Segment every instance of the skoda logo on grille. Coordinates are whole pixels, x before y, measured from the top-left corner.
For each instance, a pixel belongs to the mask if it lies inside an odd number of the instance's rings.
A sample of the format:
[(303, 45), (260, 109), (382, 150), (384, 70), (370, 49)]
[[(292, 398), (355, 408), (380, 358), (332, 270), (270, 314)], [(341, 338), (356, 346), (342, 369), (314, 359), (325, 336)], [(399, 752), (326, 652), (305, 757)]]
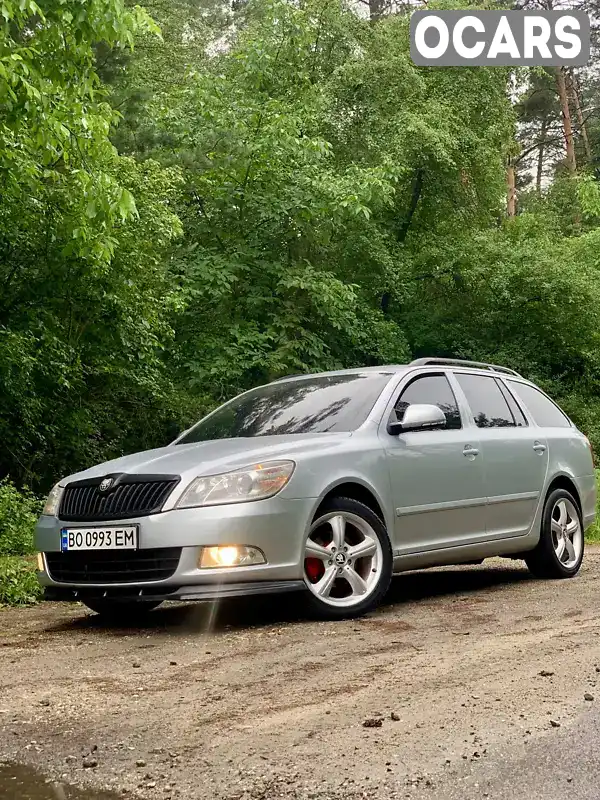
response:
[(106, 492), (110, 489), (113, 484), (113, 478), (109, 477), (107, 477), (102, 480), (99, 486), (99, 490), (102, 492)]

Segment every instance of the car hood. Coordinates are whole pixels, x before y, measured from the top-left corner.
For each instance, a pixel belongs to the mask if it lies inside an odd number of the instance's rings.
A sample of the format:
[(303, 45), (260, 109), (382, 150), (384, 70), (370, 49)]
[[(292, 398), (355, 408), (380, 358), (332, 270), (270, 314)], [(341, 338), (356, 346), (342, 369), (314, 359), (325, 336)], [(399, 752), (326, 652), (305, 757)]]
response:
[(319, 450), (341, 447), (352, 434), (348, 433), (324, 433), (225, 439), (190, 444), (170, 445), (166, 447), (136, 453), (96, 465), (86, 470), (66, 477), (60, 482), (62, 486), (71, 481), (102, 476), (115, 473), (140, 474), (174, 474), (187, 478), (218, 473), (252, 464), (258, 461), (303, 457)]

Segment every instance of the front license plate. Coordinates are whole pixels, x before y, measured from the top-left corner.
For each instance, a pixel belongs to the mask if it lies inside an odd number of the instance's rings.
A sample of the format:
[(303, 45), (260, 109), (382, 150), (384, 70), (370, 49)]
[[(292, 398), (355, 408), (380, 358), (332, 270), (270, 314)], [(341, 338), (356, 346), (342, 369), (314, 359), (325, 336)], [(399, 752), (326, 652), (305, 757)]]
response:
[(130, 550), (137, 549), (138, 543), (138, 531), (137, 526), (112, 526), (99, 528), (80, 528), (76, 529), (62, 528), (61, 533), (61, 552), (84, 550)]

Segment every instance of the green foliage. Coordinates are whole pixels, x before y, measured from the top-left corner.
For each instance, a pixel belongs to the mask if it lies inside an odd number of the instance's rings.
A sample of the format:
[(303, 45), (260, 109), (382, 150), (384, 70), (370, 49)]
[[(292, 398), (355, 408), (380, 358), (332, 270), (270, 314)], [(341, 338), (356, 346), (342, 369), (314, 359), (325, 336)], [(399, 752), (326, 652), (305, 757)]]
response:
[(47, 489), (57, 476), (131, 446), (137, 447), (149, 434), (160, 437), (162, 420), (168, 419), (172, 386), (164, 376), (162, 353), (172, 334), (169, 319), (179, 290), (168, 280), (167, 249), (182, 228), (170, 207), (180, 180), (176, 170), (166, 170), (151, 160), (141, 165), (117, 155), (107, 136), (115, 113), (105, 101), (94, 67), (94, 41), (120, 48), (131, 44), (134, 33), (154, 30), (154, 25), (139, 7), (128, 11), (121, 0), (91, 0), (83, 7), (75, 0), (49, 1), (39, 7), (33, 3), (3, 4), (0, 33), (0, 279), (3, 288), (0, 303), (0, 475), (10, 473), (21, 482)]
[(33, 553), (33, 534), (36, 521), (41, 511), (41, 502), (32, 494), (26, 490), (19, 491), (9, 480), (0, 481), (0, 556), (19, 556)]
[(93, 64), (92, 43), (97, 40), (120, 46), (131, 45), (136, 30), (151, 29), (155, 26), (141, 8), (126, 10), (122, 0), (89, 0), (84, 8), (75, 0), (47, 0), (38, 4), (32, 0), (2, 0), (0, 8), (0, 186), (3, 195), (24, 192), (23, 203), (33, 203), (39, 215), (42, 211), (40, 194), (60, 192), (55, 202), (66, 204), (72, 194), (75, 202), (92, 198), (101, 212), (103, 224), (97, 230), (82, 224), (76, 213), (63, 214), (65, 254), (95, 255), (105, 260), (113, 250), (106, 236), (111, 220), (122, 201), (122, 189), (109, 172), (96, 167), (111, 162), (113, 155), (107, 135), (113, 114), (109, 106), (103, 102)]
[[(511, 223), (464, 237), (458, 234), (444, 247), (422, 248), (416, 267), (420, 273), (408, 308), (399, 317), (401, 324), (411, 331), (413, 349), (419, 351), (439, 350), (467, 357), (483, 356), (508, 363), (538, 379), (564, 372), (579, 374), (584, 360), (588, 358), (587, 347), (593, 352), (598, 346), (600, 300), (596, 266), (590, 258), (578, 258), (586, 239), (559, 238), (538, 216), (522, 214)], [(420, 316), (425, 305), (429, 310), (427, 319)]]
[(518, 153), (516, 114), (522, 139), (550, 130), (558, 110), (551, 73), (518, 74), (531, 85), (515, 110), (507, 68), (417, 68), (409, 57), (408, 14), (399, 12), (372, 23), (335, 0), (255, 0), (226, 7), (217, 0), (151, 0), (148, 14), (122, 0), (45, 0), (0, 1), (0, 442), (0, 473), (42, 492), (61, 476), (122, 453), (162, 445), (223, 398), (280, 375), (364, 364), (401, 362), (418, 355), (462, 356), (508, 363), (550, 390), (600, 449), (599, 342), (600, 199), (597, 178), (590, 167), (574, 179), (558, 170), (547, 191), (521, 191), (518, 218), (504, 219), (505, 164)]
[(41, 599), (43, 591), (37, 579), (37, 572), (36, 565), (34, 560), (10, 556), (0, 556), (0, 608), (4, 605), (15, 606), (32, 605)]
[[(182, 283), (185, 307), (175, 326), (180, 377), (194, 388), (210, 385), (216, 398), (283, 374), (367, 363), (404, 362), (409, 356), (406, 332), (382, 308), (384, 296), (407, 297), (408, 231), (431, 238), (439, 227), (468, 226), (492, 218), (501, 184), (502, 152), (512, 126), (512, 113), (505, 94), (506, 74), (499, 70), (444, 75), (418, 70), (408, 59), (408, 19), (392, 17), (376, 29), (333, 2), (320, 0), (297, 7), (283, 2), (256, 2), (248, 8), (248, 20), (228, 51), (201, 65), (183, 88), (157, 101), (157, 124), (169, 139), (155, 156), (182, 167), (186, 189), (179, 210), (185, 233), (176, 261)], [(487, 118), (481, 119), (481, 99), (487, 104)], [(421, 188), (415, 199), (415, 181)]]
[(137, 31), (135, 51), (111, 48), (104, 43), (95, 44), (96, 61), (99, 77), (110, 88), (109, 101), (119, 116), (119, 124), (111, 130), (111, 139), (121, 153), (145, 156), (161, 142), (161, 136), (153, 123), (152, 112), (155, 99), (185, 85), (188, 71), (199, 66), (207, 57), (204, 49), (210, 41), (226, 31), (232, 17), (230, 5), (217, 0), (149, 0), (143, 5), (160, 27), (161, 36), (154, 35), (152, 30)]
[(586, 530), (585, 537), (587, 543), (594, 544), (600, 543), (600, 470), (596, 470), (596, 476), (598, 488), (598, 495), (596, 511), (597, 515), (597, 521)]
[[(54, 474), (71, 472), (70, 465), (101, 458), (122, 448), (132, 427), (141, 432), (158, 406), (160, 410), (152, 433), (156, 435), (173, 391), (165, 377), (162, 351), (172, 336), (169, 318), (177, 302), (178, 288), (168, 284), (163, 254), (180, 227), (168, 204), (177, 182), (176, 173), (159, 168), (153, 161), (140, 166), (123, 157), (112, 168), (113, 175), (119, 179), (122, 193), (108, 239), (112, 257), (108, 258), (65, 253), (65, 236), (61, 236), (62, 214), (53, 215), (54, 192), (47, 208), (45, 227), (35, 227), (35, 216), (22, 208), (5, 229), (11, 233), (5, 240), (6, 261), (0, 263), (4, 289), (0, 302), (0, 439), (9, 458), (8, 469), (30, 482), (44, 479), (47, 487), (53, 480), (43, 472), (50, 458)], [(71, 210), (90, 228), (103, 213), (93, 198), (80, 197), (79, 208)], [(135, 214), (131, 198), (136, 197)]]
[(9, 480), (2, 480), (0, 484), (0, 605), (24, 605), (36, 602), (41, 596), (42, 590), (37, 580), (35, 560), (29, 557), (34, 551), (33, 537), (35, 524), (41, 510), (41, 501), (27, 490), (19, 491)]

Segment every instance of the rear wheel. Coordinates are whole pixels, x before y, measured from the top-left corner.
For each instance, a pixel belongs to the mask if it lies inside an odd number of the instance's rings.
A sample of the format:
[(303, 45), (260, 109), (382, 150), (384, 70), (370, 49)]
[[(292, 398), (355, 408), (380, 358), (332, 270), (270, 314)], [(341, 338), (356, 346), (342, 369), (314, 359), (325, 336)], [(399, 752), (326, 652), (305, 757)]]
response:
[(581, 514), (575, 498), (565, 489), (555, 489), (546, 499), (542, 517), (540, 541), (534, 550), (525, 556), (525, 560), (531, 572), (538, 577), (551, 578), (562, 578), (573, 577), (579, 570), (583, 559), (584, 549), (584, 536)]
[(152, 601), (148, 600), (134, 601), (123, 601), (105, 598), (83, 600), (83, 602), (89, 609), (95, 612), (103, 618), (109, 621), (116, 622), (126, 622), (142, 619), (151, 611), (158, 607), (162, 601)]
[(392, 573), (392, 552), (386, 529), (383, 523), (371, 509), (356, 500), (341, 497), (333, 499), (321, 508), (312, 524), (305, 546), (304, 561), (304, 579), (309, 592), (307, 596), (311, 611), (321, 618), (334, 619), (360, 616), (378, 605), (388, 588)]

